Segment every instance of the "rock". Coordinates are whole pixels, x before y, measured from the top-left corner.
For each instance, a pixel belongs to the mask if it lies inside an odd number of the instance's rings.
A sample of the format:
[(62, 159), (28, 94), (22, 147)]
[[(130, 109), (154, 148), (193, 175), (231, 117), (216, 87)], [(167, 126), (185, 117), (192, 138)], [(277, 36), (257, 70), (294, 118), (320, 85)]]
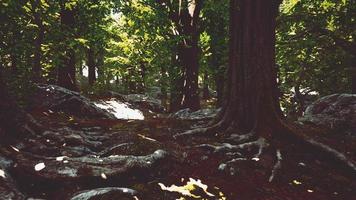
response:
[(190, 120), (202, 120), (211, 119), (215, 117), (220, 110), (221, 109), (203, 109), (193, 112), (188, 108), (187, 109), (183, 109), (178, 111), (177, 112), (170, 115), (169, 116), (169, 117), (177, 119)]
[(305, 112), (303, 117), (299, 119), (300, 122), (305, 123), (310, 123), (326, 127), (332, 129), (339, 130), (343, 130), (347, 132), (351, 133), (355, 135), (356, 133), (356, 94), (335, 94), (323, 97), (313, 103), (309, 106), (307, 108)]
[(133, 199), (133, 198), (137, 193), (137, 191), (127, 188), (112, 187), (108, 187), (106, 188), (97, 188), (95, 189), (82, 191), (75, 194), (71, 199), (72, 200), (94, 200), (98, 199), (103, 200), (122, 199)]
[(161, 101), (147, 95), (139, 94), (128, 94), (130, 95), (126, 95), (126, 97), (127, 101), (140, 107), (143, 108), (150, 110), (154, 112), (158, 112), (159, 113), (164, 112), (164, 108), (161, 104)]
[(98, 107), (91, 101), (77, 92), (72, 91), (56, 85), (38, 84), (38, 94), (34, 95), (34, 97), (40, 99), (40, 101), (35, 100), (37, 104), (33, 107), (44, 110), (61, 111), (71, 114), (75, 116), (84, 117), (95, 118), (116, 119), (115, 116), (105, 110)]
[(114, 115), (117, 119), (134, 120), (143, 120), (145, 117), (142, 111), (138, 109), (137, 109), (129, 103), (125, 103), (118, 100), (114, 98), (113, 98), (109, 100), (100, 100), (96, 102), (95, 101), (95, 105), (101, 108), (106, 110)]
[(0, 157), (0, 199), (24, 200), (26, 198), (25, 197), (18, 189), (15, 182), (7, 171), (11, 166), (13, 162), (1, 156)]
[(160, 87), (151, 87), (147, 88), (146, 96), (147, 95), (153, 98), (158, 99), (162, 97), (162, 91)]
[(120, 94), (116, 92), (111, 91), (106, 94), (110, 97), (115, 98), (119, 101), (123, 103), (126, 103), (128, 107), (135, 109), (144, 110), (149, 110), (157, 113), (161, 113), (165, 111), (164, 107), (161, 105), (161, 101), (154, 97), (148, 96), (150, 95), (140, 94), (132, 94), (126, 95)]

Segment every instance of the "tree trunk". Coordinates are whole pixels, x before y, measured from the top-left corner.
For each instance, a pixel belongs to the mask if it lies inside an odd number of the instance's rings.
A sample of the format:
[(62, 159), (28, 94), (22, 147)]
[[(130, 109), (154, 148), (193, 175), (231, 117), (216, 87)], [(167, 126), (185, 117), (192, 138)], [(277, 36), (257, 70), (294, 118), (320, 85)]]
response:
[(193, 110), (197, 110), (200, 109), (200, 103), (198, 86), (199, 66), (199, 50), (198, 43), (200, 34), (198, 29), (199, 17), (200, 12), (202, 5), (202, 0), (193, 0), (185, 2), (187, 8), (181, 9), (180, 22), (182, 35), (186, 36), (180, 45), (179, 52), (179, 58), (181, 62), (183, 69), (184, 84), (183, 87), (183, 94), (181, 104), (181, 108), (189, 108)]
[[(65, 44), (65, 51), (61, 58), (61, 66), (59, 66), (58, 71), (58, 75), (57, 79), (58, 85), (74, 91), (78, 90), (76, 83), (75, 51), (74, 51), (73, 47), (71, 47), (67, 44)], [(65, 38), (67, 43), (69, 43), (72, 38), (70, 36), (74, 30), (75, 22), (75, 11), (66, 7), (65, 2), (61, 1), (61, 9), (60, 14), (62, 30), (66, 38)]]
[(282, 128), (282, 123), (278, 98), (276, 94), (277, 88), (277, 72), (275, 68), (275, 19), (278, 11), (279, 1), (268, 0), (258, 0), (254, 1), (242, 0), (230, 0), (230, 24), (229, 61), (227, 86), (224, 97), (223, 108), (221, 112), (214, 121), (216, 123), (209, 130), (210, 132), (216, 130), (238, 130), (241, 134), (255, 132), (261, 134), (266, 138), (271, 137), (272, 131)]
[(161, 94), (160, 98), (162, 103), (161, 103), (164, 108), (167, 109), (167, 102), (168, 104), (167, 99), (168, 99), (167, 88), (168, 83), (167, 82), (167, 71), (165, 66), (161, 66), (160, 71), (161, 69), (161, 75), (160, 84)]
[(41, 46), (43, 42), (44, 38), (44, 27), (42, 19), (42, 8), (41, 1), (39, 0), (34, 0), (36, 1), (31, 1), (32, 5), (32, 9), (34, 9), (33, 13), (34, 17), (34, 21), (38, 28), (37, 29), (37, 34), (36, 38), (34, 42), (34, 49), (35, 47), (34, 54), (32, 70), (32, 77), (33, 81), (38, 82), (40, 82), (42, 78), (42, 71), (41, 73), (42, 68), (41, 64), (42, 56), (42, 51)]
[(96, 70), (95, 63), (95, 59), (94, 55), (95, 56), (93, 48), (90, 47), (88, 50), (87, 54), (87, 58), (88, 74), (89, 85), (92, 87), (96, 80)]
[[(177, 4), (169, 0), (162, 0), (157, 2), (164, 8), (168, 8), (170, 20), (174, 23), (175, 26), (173, 31), (173, 35), (184, 39), (177, 44), (177, 51), (175, 55), (178, 55), (179, 64), (181, 67), (183, 80), (177, 77), (176, 76), (172, 82), (171, 89), (170, 111), (175, 111), (184, 108), (189, 108), (193, 110), (196, 110), (200, 108), (200, 104), (198, 87), (199, 65), (199, 50), (198, 43), (200, 34), (198, 26), (199, 16), (202, 6), (203, 0), (180, 0)], [(181, 90), (179, 92), (175, 89)], [(182, 86), (175, 84), (181, 84)]]
[(16, 53), (12, 53), (10, 56), (11, 62), (11, 70), (12, 74), (17, 74), (18, 68), (17, 64), (18, 62)]
[(277, 14), (279, 3), (277, 0), (258, 0), (254, 1), (242, 0), (238, 1), (232, 0), (231, 7), (232, 11), (230, 28), (231, 40), (230, 44), (229, 79), (230, 92), (227, 96), (228, 100), (226, 112), (230, 118), (234, 115), (234, 125), (242, 132), (250, 132), (262, 130), (267, 134), (271, 134), (271, 132), (265, 132), (265, 128), (272, 129), (279, 125), (280, 119), (278, 101), (276, 94), (277, 82), (277, 74), (275, 68), (275, 19)]
[(144, 93), (146, 90), (146, 67), (144, 62), (141, 62), (140, 65), (140, 73), (141, 79), (139, 83), (137, 84), (139, 84), (138, 89), (139, 93)]
[(356, 94), (356, 55), (354, 55), (353, 58), (353, 62), (351, 64), (353, 65), (351, 71), (351, 83), (352, 81), (351, 85), (352, 83), (351, 88), (352, 94)]
[(217, 99), (217, 107), (222, 107), (223, 105), (224, 86), (225, 80), (225, 72), (220, 68), (223, 68), (223, 66), (219, 66), (219, 68), (218, 72), (215, 76), (216, 91)]
[[(356, 165), (343, 154), (329, 147), (310, 138), (301, 132), (297, 131), (295, 127), (286, 125), (282, 119), (278, 105), (278, 99), (276, 94), (277, 88), (277, 74), (274, 57), (275, 55), (275, 20), (280, 2), (276, 0), (230, 0), (230, 44), (228, 78), (228, 91), (225, 97), (226, 101), (221, 112), (213, 125), (206, 128), (200, 128), (175, 135), (174, 138), (200, 133), (214, 135), (218, 132), (229, 132), (230, 130), (244, 135), (239, 137), (235, 140), (241, 142), (236, 149), (243, 149), (247, 150), (254, 146), (258, 147), (258, 153), (253, 155), (255, 159), (259, 157), (267, 147), (276, 149), (277, 162), (273, 168), (269, 181), (272, 181), (276, 170), (280, 168), (280, 161), (282, 160), (280, 148), (285, 148), (281, 144), (282, 140), (288, 143), (292, 141), (296, 144), (303, 144), (314, 149), (317, 155), (324, 157), (326, 156), (338, 162), (355, 174), (356, 170)], [(250, 142), (257, 137), (257, 140)], [(237, 159), (241, 159), (240, 154)], [(227, 162), (233, 162), (235, 159)], [(222, 145), (226, 148), (226, 144)]]
[(183, 94), (183, 82), (182, 69), (177, 67), (179, 65), (178, 63), (176, 51), (172, 51), (171, 60), (171, 65), (169, 74), (170, 76), (170, 94), (169, 111), (171, 112), (175, 112), (181, 109), (181, 106)]
[(205, 70), (203, 76), (203, 92), (202, 97), (205, 101), (206, 100), (210, 98), (209, 86), (208, 84), (209, 78), (207, 70)]

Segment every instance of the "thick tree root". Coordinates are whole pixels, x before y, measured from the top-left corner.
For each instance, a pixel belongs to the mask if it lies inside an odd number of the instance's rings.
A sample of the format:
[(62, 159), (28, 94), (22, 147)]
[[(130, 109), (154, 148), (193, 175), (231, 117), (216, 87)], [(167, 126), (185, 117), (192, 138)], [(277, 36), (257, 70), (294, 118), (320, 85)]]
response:
[(119, 199), (123, 198), (126, 199), (131, 196), (130, 200), (131, 199), (136, 196), (138, 192), (132, 189), (128, 188), (110, 187), (106, 187), (108, 188), (98, 188), (91, 190), (89, 190), (81, 191), (75, 194), (71, 199), (72, 200), (83, 200), (102, 199)]
[(342, 153), (326, 145), (309, 138), (305, 138), (307, 137), (303, 138), (306, 143), (313, 147), (317, 149), (326, 155), (339, 162), (342, 164), (352, 172), (355, 177), (356, 175), (356, 165), (353, 161), (349, 159)]
[[(253, 133), (246, 135), (238, 137), (239, 136), (234, 135), (228, 139), (239, 142), (240, 143), (235, 145), (230, 143), (212, 144), (203, 144), (197, 145), (194, 147), (207, 150), (211, 152), (225, 155), (228, 159), (220, 164), (218, 169), (224, 171), (229, 168), (227, 167), (234, 163), (242, 161), (260, 161), (261, 156), (266, 150), (270, 145), (265, 138), (260, 137), (256, 140), (250, 140), (255, 137)], [(277, 160), (276, 164), (273, 166), (272, 174), (269, 178), (270, 183), (275, 176), (276, 173), (281, 167), (282, 156), (280, 150), (277, 150), (276, 154)], [(248, 156), (244, 156), (242, 151), (251, 152), (255, 152)], [(230, 173), (232, 175), (234, 175), (236, 170), (235, 171), (233, 167), (229, 167)]]
[[(314, 140), (308, 137), (303, 134), (301, 134), (295, 129), (283, 123), (280, 130), (284, 130), (284, 135), (278, 135), (277, 136), (278, 139), (281, 136), (281, 139), (287, 137), (294, 139), (294, 142), (299, 141), (304, 144), (310, 147), (316, 151), (316, 153), (323, 155), (329, 158), (337, 161), (346, 168), (354, 175), (356, 176), (356, 163), (348, 158), (342, 153), (334, 149), (329, 146)], [(213, 133), (215, 134), (223, 132), (233, 126), (227, 126), (222, 130), (218, 131), (218, 127), (221, 127), (222, 122), (220, 122), (214, 125), (214, 126), (196, 129), (191, 130), (181, 133), (174, 135), (174, 139), (190, 136), (209, 136)], [(221, 146), (207, 145), (200, 145), (197, 147), (204, 148), (208, 148), (213, 149), (217, 152), (227, 150), (227, 149), (234, 150), (239, 149), (237, 146), (241, 147), (242, 144), (238, 145), (230, 145), (225, 143), (225, 144)], [(252, 138), (258, 134), (255, 133), (248, 133), (250, 134), (240, 135), (232, 134), (229, 139), (237, 143), (248, 141), (252, 139)], [(261, 153), (263, 149), (259, 149), (259, 153), (256, 154), (257, 158)], [(247, 146), (251, 146), (247, 143), (246, 144)]]
[(282, 166), (281, 161), (282, 163), (282, 155), (280, 150), (279, 149), (276, 151), (276, 155), (277, 161), (273, 168), (271, 175), (269, 178), (269, 182), (272, 182), (277, 172)]
[(126, 147), (126, 148), (132, 145), (133, 145), (135, 144), (131, 142), (129, 143), (125, 143), (119, 144), (104, 150), (101, 152), (99, 154), (100, 157), (105, 157), (109, 156), (114, 152), (119, 149)]
[(84, 178), (101, 178), (105, 179), (110, 178), (115, 178), (125, 176), (129, 173), (133, 173), (137, 171), (145, 170), (149, 171), (156, 166), (158, 162), (162, 161), (168, 157), (168, 153), (163, 150), (158, 150), (153, 153), (145, 156), (119, 155), (112, 155), (108, 157), (101, 158), (98, 156), (87, 156), (71, 158), (63, 156), (59, 157), (46, 157), (20, 152), (7, 152), (17, 164), (13, 169), (14, 172), (18, 172), (18, 174), (25, 174), (28, 176), (34, 177), (46, 180), (57, 181), (78, 181)]

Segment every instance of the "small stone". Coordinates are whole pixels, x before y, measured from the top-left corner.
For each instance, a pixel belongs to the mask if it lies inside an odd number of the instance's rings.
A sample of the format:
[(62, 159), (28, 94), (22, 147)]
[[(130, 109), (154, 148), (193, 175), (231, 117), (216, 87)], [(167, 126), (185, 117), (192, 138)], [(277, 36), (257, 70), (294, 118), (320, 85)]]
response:
[(37, 171), (41, 171), (42, 170), (46, 167), (44, 163), (39, 163), (37, 164), (36, 164), (34, 168), (36, 172)]

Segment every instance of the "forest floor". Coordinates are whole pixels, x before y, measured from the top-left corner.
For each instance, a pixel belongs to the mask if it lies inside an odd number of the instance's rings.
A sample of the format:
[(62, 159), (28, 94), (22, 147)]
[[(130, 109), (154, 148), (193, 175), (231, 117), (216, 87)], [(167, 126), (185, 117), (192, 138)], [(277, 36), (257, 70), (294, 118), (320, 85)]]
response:
[[(53, 183), (38, 181), (24, 177), (14, 177), (18, 182), (21, 191), (33, 197), (55, 200), (69, 199), (77, 191), (102, 187), (122, 187), (134, 189), (139, 192), (137, 199), (155, 199), (159, 200), (182, 199), (218, 199), (241, 200), (286, 200), (290, 199), (297, 200), (326, 200), (330, 199), (345, 200), (356, 200), (356, 183), (354, 174), (350, 174), (333, 161), (327, 159), (311, 153), (312, 151), (301, 144), (290, 142), (281, 143), (283, 160), (280, 168), (272, 182), (267, 181), (272, 171), (270, 167), (276, 160), (274, 154), (264, 154), (259, 161), (253, 159), (235, 163), (233, 168), (229, 170), (219, 170), (219, 165), (226, 159), (223, 154), (210, 152), (196, 146), (202, 144), (216, 144), (226, 139), (221, 137), (190, 137), (177, 140), (173, 138), (174, 134), (183, 132), (198, 124), (203, 124), (207, 121), (189, 121), (173, 119), (162, 116), (158, 117), (152, 114), (143, 120), (124, 120), (84, 119), (71, 116), (64, 113), (55, 113), (33, 112), (35, 118), (49, 129), (67, 128), (74, 131), (84, 131), (93, 130), (109, 138), (101, 143), (102, 149), (120, 144), (130, 143), (132, 145), (117, 149), (110, 154), (127, 155), (148, 155), (159, 149), (166, 150), (169, 154), (170, 158), (168, 162), (161, 163), (151, 172), (143, 172), (139, 174), (130, 174), (123, 178), (104, 177), (100, 180), (71, 183), (65, 182)], [(200, 181), (208, 187), (209, 194), (202, 189), (195, 188), (194, 194), (201, 198), (188, 197), (176, 192), (163, 191), (159, 183), (168, 187), (174, 184), (178, 186), (185, 186), (190, 177)], [(335, 148), (356, 153), (354, 141), (345, 146), (345, 142), (332, 142)], [(331, 138), (330, 140), (324, 139), (326, 143), (337, 140)], [(322, 139), (327, 137), (316, 136)], [(184, 189), (190, 189), (187, 185)]]
[[(107, 178), (92, 183), (75, 183), (75, 187), (62, 183), (58, 185), (35, 183), (31, 180), (20, 179), (20, 188), (31, 196), (49, 199), (66, 199), (79, 190), (111, 186), (132, 188), (139, 192), (138, 199), (177, 199), (185, 196), (178, 193), (162, 191), (159, 183), (169, 186), (173, 184), (180, 186), (185, 185), (189, 178), (198, 179), (208, 186), (208, 191), (216, 196), (211, 198), (203, 191), (194, 191), (204, 199), (224, 199), (241, 200), (264, 199), (312, 199), (316, 200), (337, 199), (356, 199), (356, 184), (355, 177), (349, 174), (332, 161), (311, 153), (310, 149), (306, 148), (300, 144), (286, 143), (282, 151), (283, 158), (282, 167), (277, 173), (275, 179), (271, 182), (267, 181), (271, 171), (267, 166), (275, 160), (272, 155), (263, 157), (260, 161), (250, 160), (238, 163), (234, 172), (218, 170), (219, 166), (224, 158), (222, 154), (215, 154), (193, 146), (201, 144), (214, 144), (225, 139), (218, 137), (210, 138), (202, 137), (186, 138), (182, 140), (176, 140), (171, 136), (190, 128), (198, 123), (197, 121), (189, 121), (170, 119), (165, 117), (161, 118), (150, 117), (143, 120), (93, 120), (74, 118), (63, 113), (46, 114), (38, 113), (33, 113), (37, 120), (49, 128), (61, 128), (66, 127), (74, 130), (83, 131), (92, 129), (110, 135), (110, 139), (101, 144), (106, 147), (127, 143), (134, 143), (131, 147), (118, 149), (112, 154), (135, 155), (147, 155), (158, 149), (163, 149), (169, 152), (172, 158), (169, 162), (163, 163), (154, 171), (148, 174), (133, 174), (121, 180)], [(334, 146), (352, 152), (352, 149), (344, 149), (345, 145), (341, 142), (337, 143), (334, 142)]]

